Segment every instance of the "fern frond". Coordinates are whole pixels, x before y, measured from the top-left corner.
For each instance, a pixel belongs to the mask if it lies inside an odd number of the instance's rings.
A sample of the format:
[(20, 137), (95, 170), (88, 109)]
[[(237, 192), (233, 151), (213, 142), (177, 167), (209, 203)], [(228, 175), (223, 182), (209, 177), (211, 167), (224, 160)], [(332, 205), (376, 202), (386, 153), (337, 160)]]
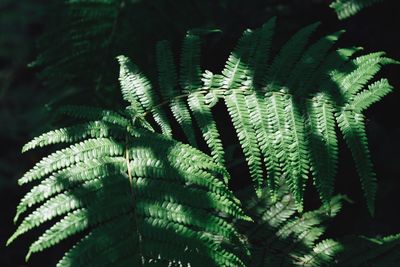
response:
[(370, 6), (375, 3), (381, 1), (379, 0), (336, 0), (330, 4), (330, 7), (334, 9), (339, 19), (345, 19), (354, 15), (361, 11), (363, 9)]
[(71, 166), (65, 169), (58, 171), (47, 178), (41, 181), (41, 183), (33, 187), (21, 200), (17, 207), (17, 212), (13, 222), (18, 221), (18, 217), (30, 207), (42, 202), (52, 196), (63, 191), (74, 187), (86, 181), (89, 181), (97, 178), (99, 179), (117, 174), (117, 173), (126, 172), (126, 166), (124, 163), (124, 159), (116, 157), (115, 158), (103, 157), (102, 158), (89, 160)]
[(271, 138), (269, 131), (270, 128), (268, 118), (267, 102), (264, 95), (257, 91), (251, 94), (246, 96), (246, 105), (250, 112), (250, 121), (252, 125), (256, 135), (257, 143), (264, 158), (264, 161), (267, 172), (267, 186), (271, 192), (275, 192), (276, 180), (281, 177), (282, 173), (280, 162), (280, 158), (277, 151), (274, 147), (273, 138)]
[(338, 242), (331, 239), (325, 239), (319, 243), (314, 246), (313, 251), (309, 254), (303, 256), (298, 260), (296, 264), (300, 266), (317, 267), (325, 265), (328, 262), (333, 262), (337, 254), (343, 250), (343, 246)]
[(257, 141), (256, 134), (250, 123), (250, 113), (247, 107), (246, 102), (245, 96), (235, 92), (233, 92), (225, 97), (225, 101), (228, 111), (230, 115), (238, 137), (240, 143), (247, 162), (252, 180), (253, 180), (257, 195), (260, 195), (263, 185), (263, 174), (261, 156), (261, 152), (258, 146)]
[[(23, 198), (17, 212), (17, 217), (33, 205), (46, 201), (24, 218), (9, 242), (21, 235), (46, 222), (61, 217), (31, 245), (27, 258), (32, 254), (43, 250), (89, 228), (89, 235), (59, 262), (60, 267), (73, 261), (77, 264), (107, 262), (118, 265), (124, 263), (130, 265), (142, 262), (163, 261), (169, 262), (180, 261), (189, 264), (203, 261), (215, 266), (243, 266), (248, 253), (241, 237), (228, 218), (235, 218), (239, 220), (249, 220), (242, 210), (239, 202), (227, 187), (228, 174), (224, 167), (214, 162), (212, 158), (192, 147), (174, 141), (167, 137), (150, 132), (143, 129), (138, 129), (137, 135), (118, 142), (102, 138), (90, 139), (54, 153), (37, 164), (33, 171), (29, 172), (24, 181), (41, 178), (49, 174), (49, 178), (45, 179)], [(110, 230), (102, 226), (110, 223), (114, 225), (120, 221), (131, 222), (124, 225), (125, 240), (122, 244), (133, 246), (134, 250), (127, 250), (115, 245), (109, 251), (104, 245), (109, 245), (110, 239), (102, 241), (97, 248), (90, 249), (82, 245), (94, 235), (101, 239)], [(113, 153), (98, 154), (102, 151), (113, 150), (106, 147), (118, 146)], [(100, 258), (104, 257), (103, 261), (96, 260), (103, 249)], [(101, 148), (93, 148), (95, 144)], [(82, 152), (76, 157), (76, 152)], [(77, 255), (83, 260), (78, 260)]]
[(282, 95), (275, 93), (267, 93), (265, 97), (266, 97), (266, 110), (267, 108), (266, 117), (267, 127), (269, 139), (265, 140), (271, 140), (271, 144), (268, 151), (274, 158), (273, 160), (274, 164), (269, 167), (269, 172), (270, 174), (274, 173), (279, 174), (286, 178), (290, 175), (284, 169), (285, 166), (290, 166), (290, 159), (286, 156), (288, 152), (287, 144), (288, 144), (284, 138), (286, 133), (285, 122), (285, 118), (284, 103)]
[[(196, 141), (195, 134), (193, 128), (191, 116), (189, 110), (184, 101), (180, 98), (175, 98), (181, 95), (181, 93), (178, 89), (178, 83), (176, 71), (170, 46), (167, 41), (162, 41), (157, 44), (157, 62), (159, 78), (159, 85), (161, 94), (163, 98), (171, 101), (169, 106), (175, 119), (178, 121), (188, 139), (189, 143), (190, 144), (196, 147)], [(188, 81), (189, 83), (192, 81)]]
[(252, 76), (251, 61), (253, 57), (256, 50), (257, 44), (257, 34), (250, 30), (246, 30), (241, 37), (237, 45), (234, 50), (229, 56), (224, 68), (222, 72), (223, 77), (222, 81), (222, 87), (228, 89), (228, 90), (241, 88), (244, 85), (246, 85), (247, 76)]
[(53, 172), (83, 161), (109, 156), (119, 156), (123, 155), (124, 147), (120, 144), (110, 139), (104, 138), (99, 138), (97, 139), (89, 139), (53, 153), (50, 155), (44, 158), (34, 166), (31, 170), (26, 173), (18, 181), (21, 185), (31, 181), (39, 179)]
[(203, 93), (199, 92), (202, 88), (202, 79), (200, 67), (200, 37), (189, 34), (185, 36), (182, 47), (180, 78), (180, 84), (185, 92), (189, 93), (188, 100), (188, 104), (207, 144), (215, 161), (223, 166), (225, 163), (224, 152), (217, 127), (212, 114), (211, 108), (205, 102), (205, 98)]
[(110, 194), (118, 194), (124, 186), (126, 186), (126, 179), (122, 180), (125, 184), (120, 185), (121, 183), (121, 178), (118, 182), (112, 175), (108, 180), (102, 180), (96, 179), (85, 182), (77, 188), (65, 193), (62, 193), (50, 199), (26, 217), (24, 219), (13, 235), (8, 241), (9, 243), (22, 234), (58, 216), (60, 216), (79, 208), (86, 204), (86, 205), (90, 204), (94, 200), (101, 196), (103, 186), (110, 186), (113, 191), (109, 191)]
[(349, 67), (355, 65), (355, 70), (348, 74), (341, 77), (340, 75), (338, 80), (335, 75), (333, 78), (338, 84), (342, 94), (349, 98), (353, 96), (360, 91), (367, 82), (374, 77), (376, 73), (380, 70), (382, 65), (387, 63), (387, 58), (381, 57), (381, 53), (372, 53), (362, 57), (357, 58), (351, 62)]
[(289, 187), (291, 189), (297, 203), (299, 210), (302, 210), (302, 203), (305, 186), (308, 176), (310, 163), (309, 162), (309, 145), (305, 135), (305, 131), (304, 120), (300, 109), (303, 108), (296, 105), (298, 105), (292, 97), (286, 96), (282, 97), (285, 115), (285, 126), (286, 132), (283, 136), (283, 141), (285, 142), (286, 156), (289, 163), (283, 167), (284, 172), (287, 176)]
[(364, 117), (360, 114), (345, 110), (344, 110), (336, 114), (336, 118), (337, 122), (346, 142), (352, 153), (357, 170), (358, 173), (361, 179), (361, 183), (366, 200), (367, 206), (371, 214), (374, 214), (375, 201), (376, 191), (377, 189), (376, 176), (373, 170), (373, 166), (370, 157), (365, 129)]
[(183, 40), (181, 57), (180, 66), (180, 84), (184, 92), (190, 93), (199, 90), (202, 86), (201, 80), (200, 57), (200, 44), (201, 44), (199, 36), (191, 34), (187, 34)]
[(250, 88), (246, 88), (246, 82), (253, 74), (250, 65), (258, 44), (257, 41), (257, 35), (248, 29), (243, 34), (236, 47), (229, 57), (222, 73), (223, 77), (221, 86), (229, 91), (224, 98), (226, 105), (248, 165), (251, 177), (254, 183), (257, 195), (260, 195), (264, 183), (263, 174), (261, 152), (257, 142), (256, 132), (252, 126), (250, 118), (253, 104), (254, 101), (247, 101), (247, 96), (236, 90), (243, 87), (251, 93)]
[(343, 48), (330, 52), (318, 68), (313, 74), (310, 83), (310, 87), (318, 88), (319, 86), (324, 90), (328, 89), (330, 81), (331, 83), (330, 77), (330, 73), (337, 69), (341, 69), (345, 63), (349, 61), (351, 56), (359, 51), (363, 49), (360, 47), (350, 47), (348, 48)]
[[(165, 135), (170, 136), (172, 131), (165, 113), (161, 108), (157, 106), (159, 101), (149, 81), (127, 57), (123, 56), (117, 56), (120, 66), (120, 78), (121, 88), (126, 100), (130, 101), (132, 108), (139, 111), (143, 110), (146, 112), (151, 112), (155, 120), (158, 124)], [(140, 103), (141, 108), (137, 109), (137, 104)], [(134, 98), (137, 101), (133, 101)]]
[(263, 78), (268, 68), (268, 61), (270, 53), (271, 43), (272, 45), (272, 39), (276, 22), (276, 18), (274, 17), (269, 20), (260, 28), (255, 31), (257, 48), (254, 55), (251, 60), (249, 64), (250, 68), (252, 71), (251, 79), (252, 77), (252, 87), (259, 89), (262, 87)]
[(382, 79), (368, 86), (368, 89), (362, 91), (356, 95), (355, 95), (353, 99), (349, 104), (355, 112), (359, 113), (366, 109), (374, 103), (380, 100), (386, 95), (391, 92), (393, 88), (389, 83), (387, 79)]
[(295, 87), (293, 94), (300, 96), (306, 95), (310, 88), (305, 88), (309, 83), (313, 73), (314, 73), (319, 66), (321, 62), (326, 56), (330, 49), (339, 38), (345, 31), (340, 31), (326, 36), (322, 38), (318, 41), (312, 45), (305, 51), (300, 59), (296, 64), (291, 72), (289, 77), (286, 83), (286, 87), (290, 89)]
[(29, 142), (23, 147), (22, 152), (28, 151), (38, 147), (42, 147), (54, 144), (63, 143), (73, 143), (84, 139), (91, 138), (102, 138), (106, 137), (123, 138), (125, 137), (125, 132), (123, 129), (116, 126), (112, 124), (101, 121), (92, 121), (90, 122), (81, 124), (69, 127), (62, 128), (52, 131), (43, 134), (35, 138)]
[(311, 169), (313, 174), (314, 182), (323, 203), (327, 203), (332, 196), (334, 187), (334, 179), (336, 175), (338, 156), (338, 143), (335, 130), (335, 125), (334, 108), (324, 95), (317, 95), (307, 103), (308, 121), (309, 125), (308, 130), (310, 137), (311, 158), (312, 160)]
[(298, 59), (307, 43), (309, 37), (316, 29), (319, 25), (319, 23), (314, 23), (304, 28), (299, 31), (283, 46), (278, 54), (274, 59), (269, 68), (265, 76), (264, 75), (263, 83), (267, 91), (278, 91), (283, 84), (286, 79), (286, 77), (293, 65)]

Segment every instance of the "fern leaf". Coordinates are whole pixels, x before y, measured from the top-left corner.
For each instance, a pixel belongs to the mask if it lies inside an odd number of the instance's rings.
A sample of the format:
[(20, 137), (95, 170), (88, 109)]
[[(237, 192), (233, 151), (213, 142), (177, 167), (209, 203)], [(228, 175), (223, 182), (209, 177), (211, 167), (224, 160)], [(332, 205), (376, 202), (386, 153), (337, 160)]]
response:
[(184, 101), (180, 98), (175, 98), (182, 94), (177, 90), (178, 84), (177, 80), (177, 76), (170, 46), (167, 41), (162, 41), (157, 44), (157, 62), (159, 77), (159, 81), (160, 91), (163, 98), (171, 101), (169, 106), (175, 119), (178, 121), (188, 139), (189, 143), (190, 144), (196, 147), (196, 141), (195, 134), (193, 128), (191, 116), (189, 110)]
[(91, 138), (98, 138), (111, 137), (124, 138), (125, 134), (124, 130), (113, 125), (102, 121), (93, 121), (81, 124), (69, 127), (62, 128), (52, 131), (43, 134), (35, 138), (28, 143), (23, 147), (22, 152), (34, 149), (34, 148), (47, 146), (52, 144), (65, 143), (71, 143), (79, 141), (84, 139)]
[(118, 59), (120, 66), (120, 77), (122, 92), (126, 92), (122, 95), (130, 95), (125, 97), (128, 101), (132, 99), (136, 99), (136, 102), (131, 102), (132, 107), (135, 109), (137, 108), (137, 103), (140, 103), (141, 109), (138, 111), (143, 110), (146, 112), (151, 112), (155, 120), (158, 123), (164, 135), (171, 136), (171, 131), (172, 131), (166, 116), (164, 112), (161, 108), (157, 106), (158, 102), (157, 96), (153, 90), (151, 85), (149, 81), (127, 57), (123, 56), (119, 56)]
[(246, 101), (247, 107), (250, 112), (250, 120), (254, 130), (255, 130), (257, 142), (261, 152), (264, 158), (265, 165), (267, 172), (267, 185), (270, 191), (275, 192), (276, 181), (282, 174), (278, 152), (274, 147), (273, 140), (269, 133), (267, 103), (263, 95), (256, 91), (246, 97)]
[(309, 84), (310, 88), (315, 88), (313, 93), (318, 89), (323, 91), (330, 97), (332, 101), (336, 101), (338, 104), (342, 99), (336, 86), (333, 86), (330, 76), (335, 70), (342, 69), (345, 64), (349, 61), (351, 56), (362, 49), (361, 47), (351, 47), (349, 48), (343, 48), (333, 51), (327, 55), (325, 59), (321, 64), (319, 68), (314, 72), (310, 80), (311, 80)]
[(122, 146), (118, 143), (109, 139), (100, 138), (98, 139), (90, 139), (64, 149), (58, 151), (44, 158), (39, 162), (19, 180), (19, 184), (24, 184), (31, 181), (39, 179), (53, 172), (69, 166), (73, 164), (87, 160), (104, 157), (105, 156), (118, 156), (122, 155), (124, 150)]
[(250, 62), (250, 68), (252, 71), (252, 86), (257, 89), (259, 89), (262, 87), (263, 77), (267, 71), (268, 66), (268, 62), (272, 40), (273, 35), (276, 22), (276, 18), (274, 17), (269, 20), (259, 29), (255, 31), (257, 46), (255, 53)]
[(340, 243), (331, 239), (325, 239), (316, 245), (313, 249), (312, 253), (303, 256), (298, 260), (297, 264), (300, 266), (316, 267), (321, 266), (325, 263), (334, 261), (334, 256), (340, 252), (343, 248)]
[(335, 130), (335, 124), (334, 109), (332, 105), (324, 96), (320, 95), (321, 96), (316, 96), (308, 103), (307, 110), (309, 117), (308, 121), (309, 125), (308, 129), (310, 137), (310, 142), (312, 165), (312, 171), (315, 185), (319, 193), (321, 199), (323, 203), (327, 203), (330, 199), (332, 197), (334, 185), (334, 179), (337, 171), (338, 151), (338, 143)]
[(353, 96), (360, 91), (367, 82), (374, 77), (377, 72), (381, 69), (382, 64), (386, 64), (387, 60), (386, 58), (380, 56), (380, 53), (372, 53), (370, 54), (353, 60), (351, 64), (354, 64), (355, 68), (356, 69), (349, 74), (338, 80), (339, 87), (344, 95), (348, 98)]
[(374, 212), (376, 190), (377, 186), (376, 183), (376, 179), (371, 160), (367, 142), (367, 138), (365, 130), (364, 120), (363, 115), (344, 110), (337, 114), (336, 117), (337, 122), (346, 142), (352, 153), (355, 164), (359, 175), (369, 211), (373, 216)]
[(309, 83), (312, 75), (326, 55), (330, 49), (339, 38), (345, 31), (339, 31), (333, 34), (329, 35), (322, 38), (314, 44), (309, 47), (303, 54), (299, 61), (295, 65), (286, 83), (286, 87), (290, 90), (296, 95), (302, 96), (309, 91), (309, 88), (305, 88)]
[[(96, 160), (97, 156), (74, 160), (70, 164), (78, 163), (60, 171), (56, 168), (46, 170), (46, 165), (38, 164), (36, 168), (39, 175), (44, 175), (41, 171), (51, 175), (28, 194), (32, 197), (54, 185), (50, 191), (31, 201), (22, 201), (20, 212), (35, 204), (46, 201), (23, 220), (10, 242), (20, 235), (47, 221), (63, 216), (31, 245), (27, 256), (50, 247), (73, 235), (89, 228), (89, 235), (79, 244), (83, 244), (92, 236), (101, 239), (108, 230), (103, 225), (111, 224), (116, 225), (119, 220), (129, 220), (130, 224), (124, 224), (128, 229), (124, 231), (126, 241), (115, 243), (109, 239), (103, 241), (93, 249), (80, 245), (75, 246), (60, 262), (60, 267), (69, 262), (77, 262), (77, 266), (84, 265), (94, 257), (93, 263), (108, 262), (117, 266), (124, 263), (130, 265), (139, 262), (171, 262), (178, 261), (190, 263), (207, 262), (214, 266), (243, 266), (248, 253), (241, 236), (227, 218), (234, 218), (238, 220), (248, 220), (238, 201), (227, 187), (228, 174), (224, 167), (215, 163), (212, 158), (192, 147), (174, 141), (167, 137), (139, 129), (137, 137), (125, 139), (125, 157)], [(76, 149), (68, 148), (64, 154), (68, 157), (68, 149), (74, 151), (86, 145), (104, 143), (102, 139), (82, 141)], [(111, 244), (117, 244), (110, 249), (99, 253)], [(74, 255), (79, 255), (84, 258), (80, 262)], [(135, 249), (127, 251), (122, 244)], [(53, 162), (58, 156), (50, 156)], [(98, 257), (105, 257), (102, 262)], [(167, 243), (169, 248), (164, 248)]]
[(330, 4), (330, 7), (334, 9), (339, 19), (345, 19), (352, 16), (356, 14), (363, 9), (375, 3), (381, 1), (379, 0), (336, 0)]
[[(269, 153), (274, 156), (274, 165), (269, 168), (269, 169), (278, 174), (280, 174), (286, 178), (290, 176), (289, 175), (284, 168), (284, 166), (290, 166), (289, 157), (286, 156), (288, 151), (287, 145), (289, 145), (284, 138), (285, 134), (286, 136), (285, 119), (284, 102), (281, 95), (276, 93), (266, 93), (266, 110), (267, 108), (266, 119), (267, 123), (269, 140), (271, 140), (271, 145), (269, 148)], [(279, 165), (277, 164), (279, 161)]]
[(200, 39), (197, 35), (187, 34), (184, 39), (182, 47), (181, 59), (180, 64), (180, 82), (181, 86), (185, 92), (194, 92), (198, 90), (202, 87), (201, 79), (200, 58)]
[(368, 86), (368, 89), (362, 91), (356, 95), (354, 96), (353, 100), (349, 104), (349, 106), (351, 106), (355, 112), (359, 113), (368, 108), (369, 106), (378, 101), (386, 95), (391, 92), (393, 88), (386, 79), (382, 79)]
[(283, 85), (287, 75), (294, 64), (298, 59), (307, 43), (308, 38), (315, 30), (319, 25), (319, 23), (314, 23), (304, 28), (299, 31), (283, 46), (278, 54), (274, 59), (266, 75), (263, 80), (263, 83), (267, 91), (276, 91), (280, 89), (279, 87)]
[(101, 179), (102, 178), (126, 171), (126, 166), (123, 158), (113, 158), (101, 157), (103, 158), (89, 160), (71, 166), (57, 172), (45, 179), (39, 184), (33, 187), (21, 200), (17, 207), (17, 212), (13, 222), (18, 221), (18, 217), (30, 207), (39, 203), (56, 194), (74, 187), (84, 182), (97, 178)]
[(261, 152), (259, 148), (257, 143), (256, 134), (253, 128), (251, 128), (249, 124), (250, 120), (250, 113), (246, 105), (246, 101), (245, 97), (241, 94), (234, 92), (225, 97), (225, 101), (227, 108), (232, 120), (235, 129), (249, 168), (250, 174), (254, 183), (257, 195), (261, 195), (261, 190), (263, 186), (263, 174), (261, 156)]
[(286, 133), (283, 137), (286, 144), (285, 146), (287, 149), (286, 153), (290, 164), (284, 166), (284, 172), (288, 175), (287, 180), (288, 178), (289, 188), (291, 189), (300, 210), (302, 210), (302, 203), (305, 185), (308, 177), (309, 167), (309, 146), (308, 141), (305, 136), (304, 120), (300, 110), (302, 108), (297, 106), (298, 105), (293, 98), (284, 96), (283, 98), (285, 116), (285, 123)]
[(188, 34), (184, 39), (181, 58), (181, 78), (180, 83), (185, 92), (189, 93), (188, 100), (188, 104), (207, 144), (210, 149), (212, 156), (218, 164), (224, 165), (225, 161), (224, 157), (224, 153), (218, 130), (212, 114), (211, 109), (205, 102), (204, 95), (199, 91), (202, 87), (201, 73), (200, 68), (200, 38), (197, 36)]
[[(50, 199), (38, 208), (23, 220), (13, 235), (8, 241), (9, 243), (19, 236), (35, 227), (39, 226), (45, 222), (50, 220), (57, 216), (63, 215), (71, 211), (81, 207), (83, 203), (88, 204), (95, 199), (96, 199), (103, 186), (112, 186), (113, 191), (109, 191), (108, 193), (117, 194), (124, 187), (117, 187), (115, 179), (110, 179), (114, 182), (112, 183), (106, 180), (106, 182), (96, 179), (84, 183), (77, 188), (66, 193), (59, 194), (53, 198)], [(128, 181), (124, 180), (122, 181), (126, 182)]]
[(188, 97), (189, 106), (194, 115), (197, 123), (202, 131), (203, 137), (211, 151), (211, 154), (215, 161), (221, 165), (225, 165), (224, 152), (223, 147), (217, 127), (210, 108), (205, 102), (206, 102), (204, 95), (201, 93), (193, 93)]
[(237, 89), (245, 85), (248, 77), (251, 77), (252, 73), (250, 66), (251, 62), (250, 61), (256, 50), (257, 43), (256, 41), (257, 35), (248, 30), (244, 32), (235, 49), (230, 55), (222, 72), (224, 78), (222, 80), (222, 87), (228, 90), (228, 94), (224, 98), (229, 114), (230, 115), (247, 162), (257, 195), (261, 195), (261, 190), (263, 186), (263, 174), (261, 152), (257, 142), (256, 133), (254, 129), (251, 125), (250, 116), (250, 111), (246, 104), (246, 96), (242, 93), (237, 91)]

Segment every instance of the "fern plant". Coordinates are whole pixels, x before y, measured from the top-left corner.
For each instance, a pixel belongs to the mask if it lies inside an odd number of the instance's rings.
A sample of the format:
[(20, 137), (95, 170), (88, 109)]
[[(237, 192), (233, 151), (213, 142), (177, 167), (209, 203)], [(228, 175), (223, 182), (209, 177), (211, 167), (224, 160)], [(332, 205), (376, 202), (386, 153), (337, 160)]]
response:
[[(194, 32), (188, 32), (183, 42), (179, 68), (175, 64), (169, 44), (164, 40), (157, 45), (158, 86), (153, 85), (127, 57), (119, 55), (121, 92), (123, 97), (129, 104), (126, 109), (115, 111), (83, 106), (66, 106), (59, 113), (86, 120), (80, 124), (45, 133), (25, 145), (23, 151), (54, 144), (71, 144), (66, 148), (60, 149), (41, 160), (18, 181), (21, 185), (31, 182), (37, 182), (17, 206), (16, 223), (20, 216), (33, 209), (22, 221), (8, 243), (25, 233), (50, 221), (55, 222), (30, 247), (27, 258), (32, 254), (46, 249), (78, 233), (83, 233), (84, 237), (69, 250), (59, 262), (57, 266), (168, 266), (246, 266), (254, 262), (268, 263), (276, 261), (256, 253), (269, 247), (268, 238), (272, 236), (299, 237), (305, 243), (298, 247), (296, 241), (283, 251), (291, 256), (281, 262), (315, 267), (331, 261), (338, 246), (334, 240), (316, 241), (323, 231), (315, 226), (338, 210), (337, 198), (333, 197), (334, 181), (337, 167), (338, 147), (335, 127), (338, 126), (353, 155), (370, 212), (374, 212), (376, 180), (369, 154), (362, 112), (393, 89), (386, 79), (381, 79), (366, 86), (384, 64), (397, 63), (380, 52), (351, 58), (360, 48), (331, 49), (343, 31), (327, 35), (308, 47), (308, 39), (318, 26), (316, 23), (301, 29), (285, 44), (273, 59), (269, 57), (275, 22), (274, 18), (255, 31), (246, 30), (228, 59), (221, 74), (214, 74), (209, 71), (202, 72), (200, 65), (201, 38)], [(218, 101), (224, 101), (234, 127), (252, 179), (255, 195), (262, 199), (267, 194), (267, 202), (263, 204), (270, 214), (285, 204), (284, 215), (264, 218), (251, 209), (245, 209), (229, 188), (230, 175), (227, 169), (220, 134), (213, 117), (213, 108)], [(302, 212), (305, 185), (310, 174), (325, 206), (320, 210), (289, 219), (296, 211)], [(188, 145), (175, 140), (173, 123), (177, 123), (186, 137)], [(237, 230), (244, 220), (251, 224), (250, 233)], [(208, 146), (208, 151), (200, 151), (202, 141)], [(194, 129), (195, 123), (201, 131), (202, 139)], [(280, 231), (263, 226), (265, 221)], [(259, 244), (257, 237), (268, 237)], [(301, 253), (291, 252), (303, 246)], [(255, 226), (250, 223), (261, 223), (261, 228)]]

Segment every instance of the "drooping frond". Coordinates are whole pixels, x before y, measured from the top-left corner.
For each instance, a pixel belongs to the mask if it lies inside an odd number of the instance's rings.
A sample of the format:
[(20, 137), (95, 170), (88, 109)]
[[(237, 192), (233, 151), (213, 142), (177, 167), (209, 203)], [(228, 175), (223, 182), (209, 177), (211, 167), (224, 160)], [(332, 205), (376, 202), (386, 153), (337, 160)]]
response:
[(300, 59), (293, 68), (290, 75), (285, 84), (285, 85), (289, 90), (293, 90), (293, 94), (300, 96), (306, 95), (309, 90), (307, 87), (310, 81), (311, 76), (320, 65), (321, 61), (325, 59), (326, 55), (337, 40), (344, 31), (340, 31), (333, 34), (325, 36), (318, 41), (312, 45), (305, 51)]
[(299, 31), (283, 46), (278, 54), (274, 59), (264, 77), (263, 81), (263, 85), (266, 86), (268, 91), (278, 91), (283, 84), (285, 80), (293, 65), (298, 59), (307, 43), (309, 37), (316, 29), (319, 25), (319, 23), (314, 23), (304, 28)]
[[(335, 70), (341, 68), (350, 58), (353, 54), (363, 49), (360, 47), (351, 47), (349, 48), (343, 48), (330, 52), (326, 57), (318, 68), (313, 74), (310, 81), (309, 86), (311, 89), (320, 87), (325, 91), (329, 85), (330, 81), (330, 73)], [(325, 84), (328, 83), (328, 85)]]
[(204, 139), (210, 149), (212, 157), (220, 164), (224, 165), (225, 161), (224, 157), (224, 153), (218, 130), (212, 114), (211, 107), (206, 104), (204, 93), (200, 92), (203, 86), (200, 65), (200, 39), (198, 36), (191, 34), (187, 34), (184, 39), (182, 48), (180, 76), (180, 83), (184, 91), (189, 94), (188, 99), (188, 104), (201, 131)]
[(252, 82), (252, 87), (259, 89), (261, 88), (263, 80), (262, 81), (263, 77), (266, 72), (268, 67), (268, 63), (272, 41), (272, 38), (275, 30), (276, 18), (274, 17), (269, 20), (260, 28), (255, 31), (256, 37), (256, 42), (257, 48), (254, 55), (249, 62), (249, 66), (252, 73), (250, 77), (253, 81)]
[(353, 101), (348, 105), (351, 105), (355, 112), (361, 112), (369, 107), (369, 106), (378, 101), (386, 95), (391, 92), (393, 88), (389, 83), (387, 79), (382, 79), (370, 85), (369, 85), (367, 90), (364, 90), (354, 96)]
[[(123, 56), (120, 56), (117, 58), (120, 64), (120, 80), (122, 93), (125, 99), (126, 100), (131, 103), (132, 108), (136, 111), (140, 112), (143, 110), (146, 112), (151, 112), (155, 120), (158, 124), (162, 130), (163, 134), (170, 136), (172, 131), (166, 115), (162, 108), (156, 105), (160, 102), (158, 98), (149, 81), (128, 58)], [(139, 102), (141, 108), (137, 108)]]
[(285, 96), (282, 99), (285, 115), (284, 117), (285, 121), (285, 128), (286, 134), (283, 135), (283, 142), (285, 142), (286, 153), (284, 156), (287, 160), (289, 164), (283, 166), (284, 173), (289, 176), (287, 176), (289, 186), (301, 211), (302, 208), (302, 203), (305, 186), (308, 177), (309, 169), (309, 148), (308, 139), (306, 138), (305, 125), (304, 119), (302, 113), (301, 107), (299, 107), (294, 98), (295, 97)]
[(310, 141), (312, 168), (314, 183), (319, 193), (321, 200), (326, 204), (332, 196), (334, 187), (334, 179), (336, 175), (338, 156), (338, 143), (335, 128), (334, 108), (328, 99), (323, 95), (317, 95), (310, 100), (307, 104), (308, 122), (309, 123), (308, 130)]
[(346, 142), (352, 153), (357, 171), (360, 177), (368, 208), (371, 214), (374, 214), (374, 204), (377, 187), (376, 176), (373, 170), (373, 166), (371, 161), (370, 154), (368, 147), (367, 138), (365, 128), (364, 115), (350, 111), (344, 110), (335, 115), (337, 122)]
[(257, 46), (257, 35), (253, 32), (247, 29), (243, 34), (236, 47), (229, 57), (222, 73), (223, 77), (221, 87), (227, 90), (227, 94), (224, 98), (227, 108), (244, 154), (249, 167), (250, 175), (254, 183), (257, 195), (260, 195), (263, 184), (263, 174), (261, 152), (257, 143), (256, 132), (252, 126), (250, 119), (251, 115), (251, 111), (246, 102), (246, 95), (242, 92), (237, 92), (242, 88), (251, 94), (251, 89), (244, 82), (249, 74), (251, 75), (250, 61), (254, 55), (255, 50)]
[[(159, 85), (161, 94), (163, 98), (170, 102), (169, 106), (175, 119), (178, 121), (188, 139), (189, 143), (194, 146), (196, 146), (196, 140), (194, 130), (190, 113), (188, 108), (185, 102), (182, 98), (176, 98), (184, 93), (178, 89), (178, 81), (174, 62), (171, 49), (167, 41), (162, 41), (157, 44), (157, 62), (159, 78)], [(189, 83), (192, 81), (188, 81)]]
[(334, 9), (339, 19), (344, 19), (352, 16), (356, 14), (366, 7), (370, 6), (375, 3), (381, 1), (379, 0), (335, 0), (335, 1), (331, 3), (330, 7)]

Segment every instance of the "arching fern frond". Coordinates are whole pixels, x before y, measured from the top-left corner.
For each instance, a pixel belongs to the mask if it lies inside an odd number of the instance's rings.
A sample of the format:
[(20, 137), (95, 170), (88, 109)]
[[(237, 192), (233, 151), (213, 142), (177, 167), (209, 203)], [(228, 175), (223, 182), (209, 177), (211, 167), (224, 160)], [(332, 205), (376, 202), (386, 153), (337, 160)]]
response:
[[(184, 39), (182, 47), (180, 77), (180, 83), (183, 91), (189, 94), (188, 99), (188, 104), (207, 144), (215, 161), (223, 165), (225, 165), (224, 152), (217, 127), (212, 114), (211, 107), (206, 103), (204, 93), (200, 92), (203, 86), (200, 64), (200, 37), (192, 34), (187, 34)], [(207, 84), (203, 87), (208, 88)]]
[(356, 14), (366, 7), (370, 6), (375, 3), (380, 1), (382, 0), (335, 0), (335, 1), (331, 3), (330, 7), (334, 9), (339, 19), (344, 19), (352, 16)]
[(170, 108), (173, 115), (180, 125), (188, 139), (189, 143), (194, 146), (197, 144), (191, 117), (189, 110), (184, 100), (180, 98), (174, 99), (174, 97), (183, 94), (178, 88), (178, 80), (177, 76), (174, 62), (171, 49), (167, 41), (162, 41), (157, 44), (157, 61), (159, 77), (159, 85), (162, 97), (165, 99), (170, 101)]
[[(168, 120), (164, 111), (156, 105), (159, 101), (155, 91), (153, 90), (149, 80), (147, 79), (129, 59), (123, 56), (120, 56), (117, 58), (120, 64), (120, 76), (121, 90), (125, 99), (126, 100), (131, 103), (131, 108), (137, 112), (145, 111), (146, 112), (151, 112), (155, 120), (162, 130), (163, 134), (170, 136), (172, 131)], [(139, 103), (141, 107), (137, 107), (138, 103)]]
[[(9, 242), (30, 230), (57, 218), (56, 222), (39, 237), (30, 247), (27, 259), (31, 254), (41, 251), (89, 228), (89, 234), (70, 250), (58, 264), (60, 266), (89, 266), (106, 263), (113, 264), (144, 265), (155, 260), (167, 262), (179, 261), (184, 265), (202, 262), (212, 266), (243, 266), (248, 254), (240, 235), (227, 218), (248, 219), (238, 202), (226, 186), (227, 172), (221, 165), (217, 165), (212, 158), (195, 149), (149, 131), (139, 129), (134, 137), (126, 131), (124, 139), (114, 140), (99, 137), (87, 140), (54, 153), (41, 161), (19, 181), (23, 183), (42, 179), (41, 183), (33, 188), (19, 203), (16, 219), (32, 207), (37, 207), (24, 218)], [(91, 249), (86, 246), (92, 238), (102, 241)], [(115, 245), (118, 240), (131, 249), (127, 250)], [(110, 232), (108, 225), (119, 227)], [(124, 239), (120, 239), (123, 232)]]
[(337, 118), (338, 125), (343, 134), (345, 140), (352, 153), (357, 170), (360, 177), (368, 208), (371, 214), (374, 214), (374, 204), (377, 187), (376, 176), (373, 170), (373, 168), (368, 147), (363, 114), (351, 112), (352, 111), (343, 110), (342, 112), (338, 113)]

